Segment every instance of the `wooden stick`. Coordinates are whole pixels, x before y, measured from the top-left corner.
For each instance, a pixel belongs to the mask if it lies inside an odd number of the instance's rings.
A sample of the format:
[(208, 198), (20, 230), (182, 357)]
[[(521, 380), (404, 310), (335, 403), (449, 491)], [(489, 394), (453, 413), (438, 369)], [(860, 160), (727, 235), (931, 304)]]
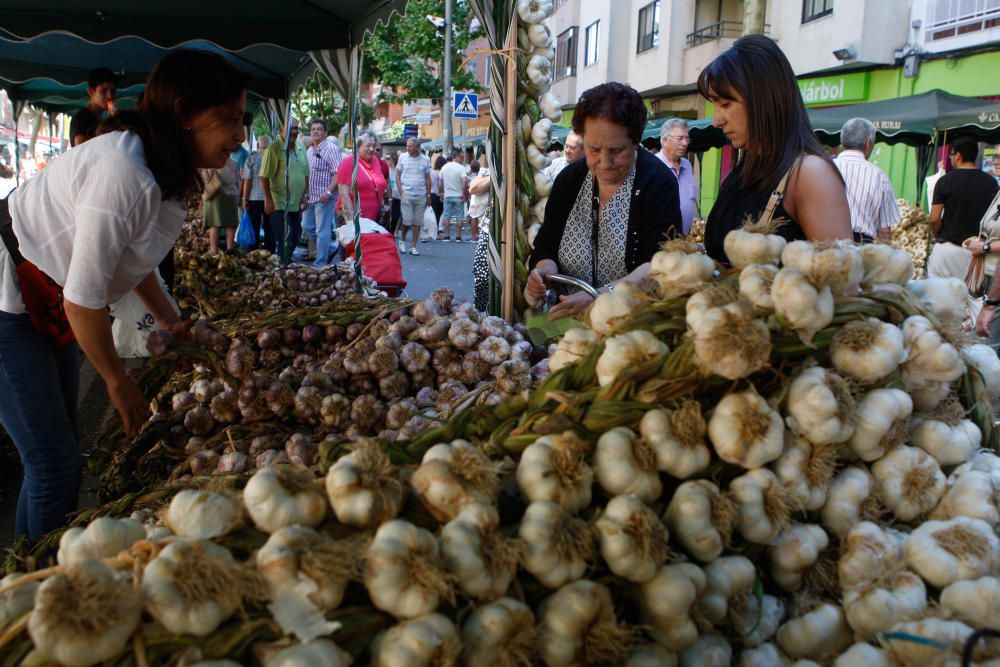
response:
[(4, 648), (8, 644), (16, 638), (26, 627), (30, 618), (31, 612), (29, 611), (24, 614), (13, 624), (7, 628), (3, 635), (0, 635), (0, 649)]
[[(518, 180), (516, 173), (517, 166), (515, 141), (521, 140), (518, 125), (516, 101), (517, 97), (517, 63), (515, 57), (507, 57), (506, 62), (504, 119), (506, 131), (503, 144), (504, 160), (504, 187), (502, 247), (501, 251), (503, 271), (502, 282), (502, 316), (509, 321), (514, 322), (515, 260), (515, 256), (516, 192)], [(507, 49), (516, 54), (517, 38), (517, 13), (513, 11), (507, 33)]]
[(21, 586), (30, 582), (40, 580), (62, 572), (66, 569), (66, 565), (57, 565), (30, 573), (23, 575), (16, 580), (6, 585), (0, 587), (0, 596)]

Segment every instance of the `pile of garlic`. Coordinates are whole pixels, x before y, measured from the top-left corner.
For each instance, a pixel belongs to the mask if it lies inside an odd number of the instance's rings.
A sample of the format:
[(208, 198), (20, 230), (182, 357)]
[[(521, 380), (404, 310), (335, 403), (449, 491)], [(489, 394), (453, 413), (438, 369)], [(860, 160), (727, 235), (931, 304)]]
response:
[(898, 199), (897, 204), (900, 214), (900, 222), (892, 228), (892, 244), (896, 247), (903, 249), (911, 256), (914, 264), (914, 276), (918, 278), (923, 277), (933, 241), (929, 228), (929, 215), (919, 207), (904, 199)]

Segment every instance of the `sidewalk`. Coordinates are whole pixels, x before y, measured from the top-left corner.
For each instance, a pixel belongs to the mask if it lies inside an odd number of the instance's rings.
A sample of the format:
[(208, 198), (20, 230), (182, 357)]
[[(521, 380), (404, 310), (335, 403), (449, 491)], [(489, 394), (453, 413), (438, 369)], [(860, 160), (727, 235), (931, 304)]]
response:
[(474, 301), (473, 273), (472, 275), (474, 251), (476, 244), (466, 241), (459, 243), (453, 242), (430, 241), (418, 244), (419, 257), (408, 254), (402, 254), (403, 275), (408, 284), (406, 291), (408, 297), (415, 300), (422, 300), (428, 297), (435, 289), (446, 286), (452, 289), (457, 296), (470, 301)]

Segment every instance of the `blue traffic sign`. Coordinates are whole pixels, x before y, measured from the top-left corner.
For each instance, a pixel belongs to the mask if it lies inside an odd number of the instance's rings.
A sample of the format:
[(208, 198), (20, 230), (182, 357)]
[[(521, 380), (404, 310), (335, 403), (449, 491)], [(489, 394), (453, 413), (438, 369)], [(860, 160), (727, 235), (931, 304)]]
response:
[(461, 92), (454, 92), (453, 111), (454, 118), (470, 119), (474, 119), (478, 118), (478, 95), (473, 93)]

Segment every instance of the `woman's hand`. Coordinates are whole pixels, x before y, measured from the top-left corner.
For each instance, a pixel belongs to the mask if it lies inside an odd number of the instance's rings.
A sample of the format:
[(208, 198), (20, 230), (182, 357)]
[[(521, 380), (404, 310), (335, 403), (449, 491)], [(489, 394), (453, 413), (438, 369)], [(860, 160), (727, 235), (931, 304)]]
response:
[(129, 438), (137, 435), (148, 418), (150, 413), (148, 403), (136, 383), (124, 374), (116, 381), (108, 384), (108, 392), (112, 403), (121, 418), (124, 432)]
[(584, 292), (580, 291), (570, 295), (564, 295), (560, 297), (560, 303), (554, 306), (549, 312), (549, 321), (574, 316), (585, 310), (595, 300)]
[(997, 308), (994, 306), (984, 305), (981, 309), (976, 321), (976, 330), (977, 334), (983, 337), (989, 337), (991, 324), (997, 315)]
[(179, 340), (192, 341), (191, 330), (194, 323), (193, 320), (187, 319), (189, 320), (176, 320), (178, 321), (163, 324), (160, 328), (171, 331)]
[(534, 299), (539, 299), (543, 298), (547, 287), (547, 280), (550, 275), (557, 272), (557, 265), (551, 260), (541, 260), (536, 265), (529, 275), (526, 287), (526, 292), (528, 296)]
[(979, 237), (975, 237), (967, 240), (966, 247), (974, 257), (985, 253), (985, 240)]

